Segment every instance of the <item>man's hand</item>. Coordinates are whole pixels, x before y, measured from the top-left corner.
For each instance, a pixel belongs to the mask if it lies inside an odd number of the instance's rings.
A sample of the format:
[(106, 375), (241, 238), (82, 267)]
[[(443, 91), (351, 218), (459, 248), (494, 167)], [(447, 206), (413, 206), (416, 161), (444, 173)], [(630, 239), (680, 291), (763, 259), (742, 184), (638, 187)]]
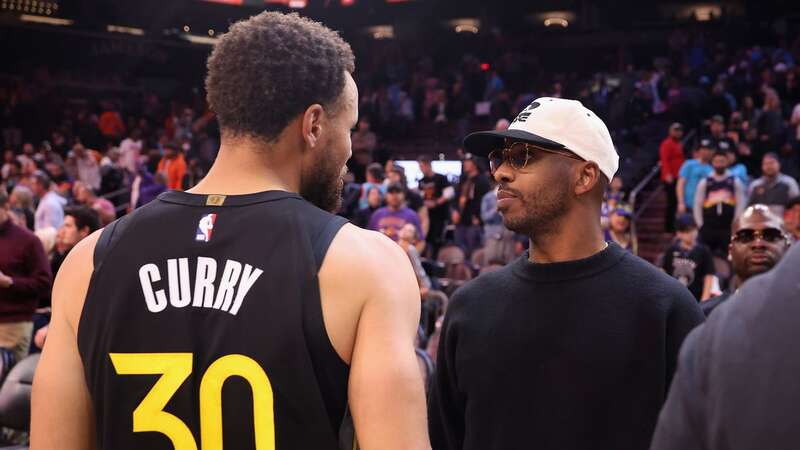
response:
[(8, 288), (13, 285), (13, 279), (10, 277), (6, 275), (1, 271), (0, 272), (0, 288)]
[(678, 213), (681, 214), (685, 214), (687, 210), (685, 204), (679, 204), (678, 207)]
[(667, 175), (666, 179), (666, 183), (671, 184), (673, 183), (674, 179), (675, 178), (671, 175)]

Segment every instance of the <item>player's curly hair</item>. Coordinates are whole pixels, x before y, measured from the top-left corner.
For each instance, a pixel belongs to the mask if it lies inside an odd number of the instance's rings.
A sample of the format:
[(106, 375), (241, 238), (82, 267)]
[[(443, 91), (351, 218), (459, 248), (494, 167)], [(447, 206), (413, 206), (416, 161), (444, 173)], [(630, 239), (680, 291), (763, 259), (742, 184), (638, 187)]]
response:
[(208, 103), (217, 116), (222, 132), (240, 136), (250, 136), (273, 141), (292, 120), (313, 104), (320, 104), (334, 114), (345, 85), (346, 72), (353, 74), (355, 67), (353, 53), (350, 46), (335, 32), (319, 23), (293, 14), (264, 12), (231, 26), (215, 46), (207, 62), (208, 73), (205, 82)]

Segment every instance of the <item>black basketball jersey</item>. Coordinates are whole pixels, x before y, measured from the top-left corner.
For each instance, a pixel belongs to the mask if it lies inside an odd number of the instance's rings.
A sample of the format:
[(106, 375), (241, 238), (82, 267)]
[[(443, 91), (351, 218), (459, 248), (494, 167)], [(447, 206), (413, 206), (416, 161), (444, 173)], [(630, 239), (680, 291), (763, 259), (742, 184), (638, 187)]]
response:
[(95, 266), (79, 325), (78, 345), (95, 411), (99, 448), (109, 450), (147, 449), (206, 450), (339, 449), (339, 428), (346, 411), (348, 368), (332, 348), (324, 326), (317, 273), (332, 239), (347, 221), (318, 209), (295, 194), (278, 191), (232, 196), (192, 194), (172, 191), (106, 227), (98, 241), (94, 257)]

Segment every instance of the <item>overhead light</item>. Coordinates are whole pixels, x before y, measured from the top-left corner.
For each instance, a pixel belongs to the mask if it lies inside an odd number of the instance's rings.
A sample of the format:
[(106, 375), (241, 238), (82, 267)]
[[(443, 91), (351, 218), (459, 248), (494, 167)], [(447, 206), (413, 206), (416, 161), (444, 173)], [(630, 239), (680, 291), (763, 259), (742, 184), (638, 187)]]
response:
[(288, 3), (288, 7), (291, 8), (297, 9), (304, 8), (307, 6), (307, 0), (289, 0)]
[(20, 20), (24, 22), (42, 23), (45, 24), (61, 26), (71, 26), (74, 22), (73, 20), (58, 18), (25, 14), (20, 15)]
[(393, 26), (389, 25), (381, 25), (367, 28), (367, 32), (376, 40), (391, 39), (395, 38)]
[(183, 27), (183, 31), (187, 33), (190, 31), (190, 27), (188, 25), (184, 25)]
[(210, 36), (214, 36), (215, 35), (215, 31), (213, 29), (209, 29), (208, 31), (208, 35)]
[(447, 24), (457, 33), (467, 33), (478, 34), (480, 27), (480, 21), (475, 18), (461, 18), (448, 21)]
[(558, 17), (551, 17), (553, 18), (548, 18), (544, 20), (544, 25), (547, 27), (555, 26), (559, 26), (564, 28), (568, 28), (569, 23), (566, 19)]
[(112, 32), (128, 34), (141, 36), (144, 35), (144, 30), (139, 28), (130, 27), (114, 25), (107, 25), (106, 29), (108, 32)]
[(194, 35), (190, 34), (183, 34), (182, 38), (192, 43), (197, 44), (209, 45), (213, 45), (220, 39), (207, 36)]
[(455, 32), (458, 33), (471, 33), (476, 34), (480, 31), (477, 27), (470, 25), (459, 25), (455, 27)]
[(715, 18), (721, 17), (722, 13), (721, 7), (718, 5), (697, 5), (690, 7), (691, 13), (698, 21), (709, 21)]

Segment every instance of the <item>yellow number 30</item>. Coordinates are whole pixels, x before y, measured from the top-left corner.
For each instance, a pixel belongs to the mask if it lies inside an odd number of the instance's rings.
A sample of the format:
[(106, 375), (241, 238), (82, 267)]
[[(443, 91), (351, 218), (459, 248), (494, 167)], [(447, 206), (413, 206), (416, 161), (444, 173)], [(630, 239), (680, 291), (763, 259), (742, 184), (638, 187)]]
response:
[[(197, 450), (198, 446), (191, 431), (183, 421), (163, 409), (191, 373), (193, 357), (191, 353), (113, 353), (109, 356), (118, 375), (162, 375), (154, 385), (133, 413), (133, 432), (160, 432), (170, 439), (175, 450)], [(254, 427), (256, 450), (275, 450), (273, 393), (270, 381), (261, 366), (251, 358), (236, 353), (218, 358), (209, 366), (201, 380), (199, 401), (202, 450), (223, 450), (222, 413), (222, 387), (226, 380), (233, 376), (243, 377), (250, 385), (253, 397)]]

